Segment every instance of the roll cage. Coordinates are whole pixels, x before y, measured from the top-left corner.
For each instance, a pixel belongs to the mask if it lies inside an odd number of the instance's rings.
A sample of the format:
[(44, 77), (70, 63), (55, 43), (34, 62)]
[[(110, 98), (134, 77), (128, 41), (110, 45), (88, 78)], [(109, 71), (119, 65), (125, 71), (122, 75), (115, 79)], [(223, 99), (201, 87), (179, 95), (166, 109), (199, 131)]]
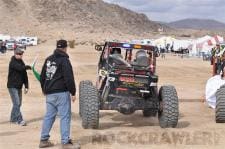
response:
[[(103, 45), (96, 45), (95, 48), (98, 51), (102, 51), (98, 65), (98, 69), (102, 69), (104, 67), (105, 70), (107, 71), (111, 69), (109, 62), (110, 57), (112, 53), (113, 48), (120, 48), (122, 52), (121, 53), (122, 57), (123, 55), (123, 60), (125, 61), (132, 66), (132, 62), (131, 64), (134, 54), (134, 50), (143, 50), (147, 52), (149, 63), (149, 70), (153, 73), (155, 73), (156, 61), (156, 57), (160, 56), (159, 55), (159, 52), (157, 48), (158, 47), (148, 45), (134, 44), (118, 42), (107, 42)], [(123, 69), (125, 67), (120, 67), (120, 69)], [(126, 69), (128, 68), (127, 66)]]

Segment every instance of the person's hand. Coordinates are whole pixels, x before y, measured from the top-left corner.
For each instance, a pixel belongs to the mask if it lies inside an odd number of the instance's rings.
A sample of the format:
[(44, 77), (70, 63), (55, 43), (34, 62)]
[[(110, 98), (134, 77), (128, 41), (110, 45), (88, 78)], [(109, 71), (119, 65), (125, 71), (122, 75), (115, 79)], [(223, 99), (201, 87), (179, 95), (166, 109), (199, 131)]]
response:
[(76, 98), (76, 96), (71, 96), (71, 99), (73, 103), (75, 102)]
[(27, 88), (24, 89), (24, 94), (27, 94), (29, 89)]
[(26, 70), (31, 70), (31, 66), (27, 65), (25, 66)]

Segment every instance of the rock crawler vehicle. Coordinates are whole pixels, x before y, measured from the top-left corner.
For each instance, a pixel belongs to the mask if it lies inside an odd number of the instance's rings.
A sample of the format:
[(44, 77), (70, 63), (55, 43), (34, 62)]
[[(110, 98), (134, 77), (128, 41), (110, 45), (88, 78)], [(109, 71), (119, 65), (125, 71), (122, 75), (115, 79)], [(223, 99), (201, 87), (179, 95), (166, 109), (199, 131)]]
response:
[(159, 55), (156, 47), (148, 45), (140, 45), (127, 43), (113, 42), (105, 42), (105, 45), (96, 45), (95, 49), (101, 52), (97, 70), (98, 72), (96, 86), (91, 81), (87, 80), (81, 81), (79, 85), (79, 111), (82, 121), (82, 127), (86, 129), (90, 128), (95, 129), (99, 129), (99, 114), (100, 110), (115, 110), (125, 115), (131, 114), (138, 110), (142, 110), (143, 116), (145, 117), (158, 116), (159, 121), (159, 125), (163, 128), (176, 127), (178, 123), (179, 112), (178, 103), (178, 96), (175, 87), (169, 85), (161, 86), (158, 92), (158, 77), (156, 74), (156, 59)]

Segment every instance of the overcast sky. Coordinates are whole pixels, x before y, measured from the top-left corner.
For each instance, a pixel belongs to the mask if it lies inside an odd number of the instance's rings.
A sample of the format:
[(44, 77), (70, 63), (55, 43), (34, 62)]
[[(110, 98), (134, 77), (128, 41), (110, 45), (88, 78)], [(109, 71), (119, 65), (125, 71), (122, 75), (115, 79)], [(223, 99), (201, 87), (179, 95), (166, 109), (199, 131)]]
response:
[(151, 20), (158, 21), (169, 22), (182, 19), (189, 18), (211, 19), (217, 20), (225, 23), (225, 0), (103, 0), (110, 3), (114, 3), (132, 10), (137, 12), (146, 14)]

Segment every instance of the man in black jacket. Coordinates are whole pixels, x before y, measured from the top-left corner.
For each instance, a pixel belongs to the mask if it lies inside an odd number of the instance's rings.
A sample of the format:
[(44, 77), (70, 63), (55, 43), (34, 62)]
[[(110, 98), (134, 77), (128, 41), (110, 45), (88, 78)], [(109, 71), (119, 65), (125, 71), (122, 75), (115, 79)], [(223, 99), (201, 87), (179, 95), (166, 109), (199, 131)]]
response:
[(12, 56), (9, 66), (8, 78), (7, 87), (9, 91), (11, 98), (12, 98), (13, 108), (12, 107), (10, 122), (18, 124), (25, 127), (26, 123), (23, 119), (20, 109), (22, 102), (22, 89), (23, 83), (25, 86), (25, 95), (28, 91), (28, 79), (26, 70), (31, 69), (31, 67), (27, 65), (25, 65), (22, 59), (23, 54), (23, 50), (19, 48), (18, 47), (15, 51), (14, 56)]
[(71, 99), (74, 103), (75, 99), (75, 95), (76, 91), (74, 78), (72, 66), (70, 62), (69, 57), (67, 53), (67, 41), (63, 40), (59, 40), (57, 43), (57, 47), (53, 54), (46, 59), (42, 69), (41, 75), (41, 79), (40, 81), (43, 93), (46, 95), (46, 104), (47, 109), (46, 114), (44, 118), (41, 135), (41, 139), (39, 147), (42, 148), (53, 146), (53, 145), (49, 140), (50, 136), (49, 134), (56, 117), (57, 113), (59, 114), (60, 120), (61, 138), (61, 142), (63, 146), (73, 146), (73, 145), (70, 139), (70, 133), (71, 111)]

